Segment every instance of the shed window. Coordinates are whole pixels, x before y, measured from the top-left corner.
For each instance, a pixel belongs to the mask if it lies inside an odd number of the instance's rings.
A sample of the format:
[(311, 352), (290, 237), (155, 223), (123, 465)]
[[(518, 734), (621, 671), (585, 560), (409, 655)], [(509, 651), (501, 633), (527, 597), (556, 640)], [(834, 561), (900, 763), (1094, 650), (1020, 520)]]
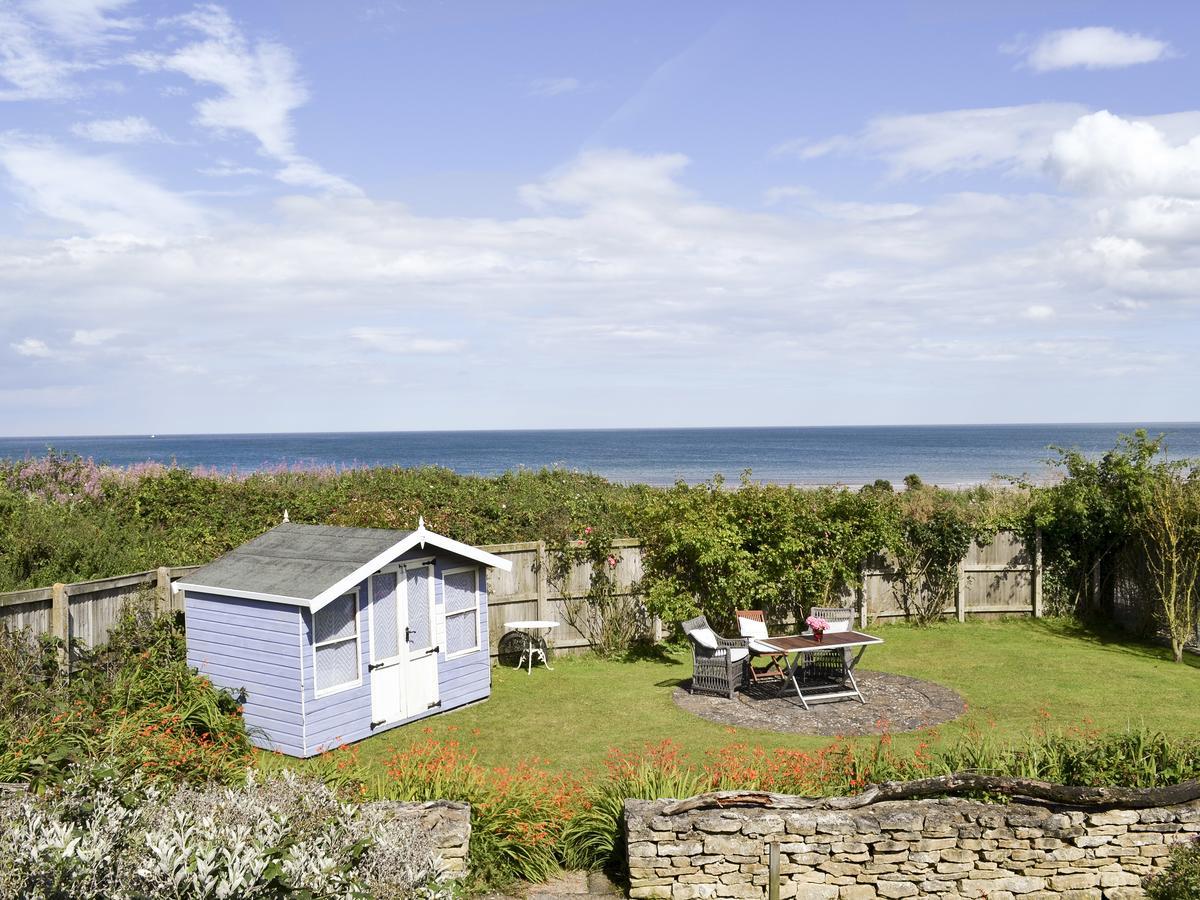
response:
[(477, 570), (473, 568), (443, 573), (445, 603), (446, 649), (448, 656), (479, 650), (479, 605), (477, 585)]
[(319, 695), (358, 683), (361, 677), (360, 666), (359, 631), (357, 617), (357, 594), (353, 593), (341, 596), (316, 612), (313, 617), (315, 688)]

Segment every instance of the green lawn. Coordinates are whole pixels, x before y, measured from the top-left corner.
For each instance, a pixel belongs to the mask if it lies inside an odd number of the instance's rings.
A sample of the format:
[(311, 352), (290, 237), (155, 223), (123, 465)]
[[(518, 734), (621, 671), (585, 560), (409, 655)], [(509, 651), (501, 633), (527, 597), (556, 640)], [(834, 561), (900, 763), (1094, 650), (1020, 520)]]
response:
[[(941, 729), (949, 737), (969, 723), (995, 730), (998, 737), (1019, 736), (1049, 715), (1051, 725), (1085, 725), (1105, 730), (1141, 725), (1183, 736), (1200, 732), (1200, 659), (1191, 657), (1182, 665), (1171, 662), (1167, 651), (1113, 635), (1099, 635), (1062, 620), (1013, 620), (943, 624), (924, 630), (898, 625), (871, 628), (887, 642), (865, 654), (862, 666), (936, 681), (957, 691), (968, 701), (968, 717)], [(803, 737), (719, 726), (678, 710), (670, 699), (673, 689), (690, 675), (690, 656), (685, 649), (668, 649), (661, 659), (613, 663), (586, 656), (555, 659), (554, 671), (493, 669), (493, 692), (489, 701), (365, 740), (357, 745), (362, 763), (382, 762), (397, 748), (432, 735), (476, 748), (480, 763), (502, 766), (533, 757), (556, 769), (599, 768), (609, 747), (630, 749), (671, 738), (695, 756), (729, 743), (744, 742), (769, 747), (817, 748), (830, 742), (830, 738)]]

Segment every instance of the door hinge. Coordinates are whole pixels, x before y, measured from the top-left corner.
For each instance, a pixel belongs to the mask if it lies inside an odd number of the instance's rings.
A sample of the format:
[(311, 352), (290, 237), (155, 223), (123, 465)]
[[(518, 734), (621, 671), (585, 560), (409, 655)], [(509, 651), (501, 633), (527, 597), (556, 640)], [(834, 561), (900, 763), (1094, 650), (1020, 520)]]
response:
[(431, 709), (434, 708), (439, 707), (443, 704), (439, 699), (428, 704), (427, 708)]
[(385, 718), (384, 720), (380, 720), (372, 721), (369, 724), (370, 729), (374, 730), (377, 727), (388, 722)]
[(373, 671), (380, 668), (384, 667), (387, 663), (368, 663), (368, 671)]

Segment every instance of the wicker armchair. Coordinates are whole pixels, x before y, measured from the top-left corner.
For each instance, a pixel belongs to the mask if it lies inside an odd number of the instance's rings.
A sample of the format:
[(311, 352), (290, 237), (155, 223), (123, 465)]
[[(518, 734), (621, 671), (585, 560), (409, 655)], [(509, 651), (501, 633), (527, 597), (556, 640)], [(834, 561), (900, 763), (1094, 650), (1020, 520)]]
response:
[[(845, 678), (848, 671), (852, 668), (853, 652), (849, 649), (833, 649), (809, 654), (807, 675), (840, 680)], [(853, 630), (855, 611), (848, 607), (812, 607), (809, 614), (825, 619), (829, 624), (828, 634)]]
[(704, 615), (682, 622), (682, 629), (689, 638), (693, 655), (693, 674), (690, 692), (715, 693), (733, 700), (735, 692), (744, 685), (749, 656), (748, 641), (743, 638), (722, 638), (714, 633)]

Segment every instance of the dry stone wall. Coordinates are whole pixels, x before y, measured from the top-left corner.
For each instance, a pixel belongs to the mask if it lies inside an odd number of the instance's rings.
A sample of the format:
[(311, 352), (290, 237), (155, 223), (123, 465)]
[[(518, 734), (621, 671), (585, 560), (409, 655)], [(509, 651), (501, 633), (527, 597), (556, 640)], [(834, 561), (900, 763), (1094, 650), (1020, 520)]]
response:
[(1167, 808), (1086, 813), (1018, 804), (1001, 805), (948, 799), (881, 803), (855, 811), (740, 809), (710, 809), (663, 815), (672, 801), (626, 801), (625, 815), (631, 898), (760, 898), (768, 895), (770, 843), (779, 842), (780, 900), (874, 900), (878, 898), (986, 898), (990, 900), (1120, 900), (1142, 896), (1142, 879), (1162, 869), (1174, 842), (1200, 838), (1200, 802)]
[(420, 828), (430, 834), (434, 846), (442, 859), (444, 872), (449, 879), (456, 880), (466, 877), (469, 862), (470, 820), (470, 806), (466, 803), (440, 800), (422, 803), (410, 802), (380, 801), (380, 805), (389, 807), (396, 818), (416, 820)]

